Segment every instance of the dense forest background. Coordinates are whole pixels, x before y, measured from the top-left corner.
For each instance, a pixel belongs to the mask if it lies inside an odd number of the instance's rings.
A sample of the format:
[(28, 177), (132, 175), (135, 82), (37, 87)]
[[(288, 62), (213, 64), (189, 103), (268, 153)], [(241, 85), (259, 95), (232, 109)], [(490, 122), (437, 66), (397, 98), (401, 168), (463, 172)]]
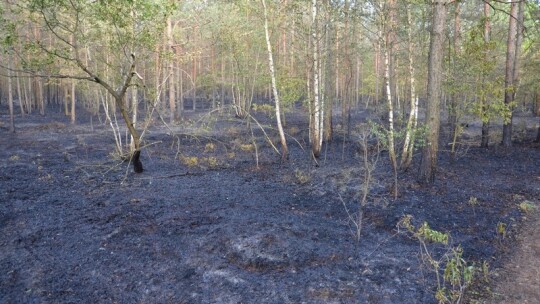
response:
[[(319, 157), (323, 142), (331, 140), (335, 129), (350, 132), (350, 111), (361, 107), (374, 110), (384, 121), (383, 130), (394, 168), (407, 168), (410, 164), (416, 138), (425, 141), (420, 176), (427, 181), (433, 181), (441, 120), (449, 125), (452, 154), (464, 126), (474, 118), (482, 121), (482, 146), (501, 142), (505, 147), (512, 144), (512, 119), (515, 112), (540, 115), (540, 32), (540, 9), (537, 1), (362, 1), (84, 1), (58, 1), (2, 1), (2, 77), (0, 81), (2, 101), (10, 105), (10, 113), (30, 114), (34, 111), (44, 114), (53, 106), (70, 116), (72, 123), (77, 123), (77, 113), (83, 109), (93, 114), (104, 113), (116, 134), (118, 154), (140, 153), (142, 132), (152, 118), (171, 124), (181, 123), (189, 111), (227, 109), (239, 118), (249, 118), (253, 112), (264, 111), (274, 113), (280, 136), (282, 157), (287, 158), (287, 138), (281, 125), (287, 123), (287, 113), (298, 107), (306, 109), (309, 115), (309, 139), (314, 157)], [(118, 110), (131, 135), (131, 146), (122, 143), (116, 116)]]

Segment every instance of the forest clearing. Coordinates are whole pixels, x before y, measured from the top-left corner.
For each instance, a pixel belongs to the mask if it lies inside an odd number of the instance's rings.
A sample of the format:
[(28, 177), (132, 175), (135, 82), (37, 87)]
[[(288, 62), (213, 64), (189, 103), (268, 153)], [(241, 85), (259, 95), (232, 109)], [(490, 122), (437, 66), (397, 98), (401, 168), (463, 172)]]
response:
[(63, 0), (0, 1), (0, 296), (0, 303), (515, 303), (540, 303), (540, 3), (536, 1), (462, 1), (330, 0), (186, 1), (156, 0), (109, 1)]

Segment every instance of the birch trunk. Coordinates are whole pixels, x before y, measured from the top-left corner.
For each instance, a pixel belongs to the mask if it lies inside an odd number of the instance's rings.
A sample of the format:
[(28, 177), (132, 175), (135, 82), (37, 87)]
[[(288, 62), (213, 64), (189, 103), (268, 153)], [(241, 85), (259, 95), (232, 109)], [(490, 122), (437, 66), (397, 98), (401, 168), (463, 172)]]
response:
[(280, 101), (278, 92), (277, 87), (277, 83), (275, 73), (275, 68), (273, 58), (272, 47), (271, 45), (268, 27), (268, 14), (267, 10), (266, 1), (262, 0), (262, 4), (264, 9), (264, 23), (265, 35), (268, 53), (268, 60), (271, 79), (272, 84), (272, 88), (275, 101), (275, 108), (276, 120), (281, 143), (282, 151), (281, 156), (282, 160), (288, 159), (288, 148), (285, 135), (281, 121), (281, 116)]
[(411, 13), (409, 5), (407, 8), (407, 21), (408, 25), (407, 30), (408, 39), (409, 63), (410, 92), (410, 111), (406, 129), (405, 139), (404, 141), (401, 159), (401, 168), (405, 169), (409, 168), (412, 161), (412, 156), (414, 149), (414, 134), (416, 130), (417, 114), (417, 103), (415, 78), (414, 59), (414, 47), (412, 38), (411, 21)]
[(312, 117), (313, 117), (311, 122), (313, 127), (311, 136), (312, 152), (314, 157), (317, 158), (320, 156), (322, 143), (322, 136), (321, 116), (322, 110), (320, 96), (320, 75), (319, 58), (318, 15), (318, 0), (312, 0), (312, 26), (311, 31), (312, 41), (313, 69), (313, 86)]

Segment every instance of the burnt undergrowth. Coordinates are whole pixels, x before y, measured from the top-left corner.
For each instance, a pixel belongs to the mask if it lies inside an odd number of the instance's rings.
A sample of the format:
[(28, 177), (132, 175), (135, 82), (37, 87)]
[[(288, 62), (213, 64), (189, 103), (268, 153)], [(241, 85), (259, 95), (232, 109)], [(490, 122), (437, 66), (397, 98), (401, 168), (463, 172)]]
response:
[[(519, 143), (511, 151), (494, 146), (488, 149), (469, 147), (457, 159), (443, 151), (440, 155), (438, 177), (434, 185), (427, 187), (416, 183), (417, 154), (411, 169), (398, 175), (399, 195), (395, 200), (392, 194), (392, 172), (386, 152), (382, 151), (364, 208), (363, 227), (359, 242), (354, 236), (343, 201), (351, 204), (350, 212), (355, 212), (363, 178), (360, 146), (353, 132), (348, 136), (338, 128), (333, 141), (325, 146), (321, 158), (314, 162), (308, 151), (304, 115), (290, 115), (285, 130), (291, 140), (289, 161), (282, 162), (267, 141), (277, 142), (276, 132), (268, 127), (268, 138), (252, 123), (253, 133), (247, 130), (244, 121), (215, 118), (202, 133), (196, 117), (190, 126), (150, 127), (145, 138), (147, 145), (140, 156), (145, 163), (144, 174), (132, 174), (124, 162), (110, 156), (115, 144), (106, 127), (96, 124), (91, 131), (86, 124), (71, 126), (61, 118), (34, 116), (19, 119), (17, 133), (13, 135), (4, 130), (1, 138), (0, 205), (0, 303), (70, 303), (74, 302), (169, 303), (436, 303), (434, 274), (421, 260), (419, 242), (400, 233), (396, 226), (404, 216), (410, 215), (417, 226), (426, 221), (433, 229), (451, 235), (450, 243), (463, 247), (463, 258), (478, 265), (486, 261), (494, 268), (502, 266), (512, 255), (523, 221), (531, 215), (518, 207), (524, 201), (539, 204), (540, 149), (532, 143)], [(476, 285), (467, 297), (486, 296), (487, 282)], [(444, 248), (430, 243), (434, 255), (443, 255)], [(356, 118), (360, 124), (367, 114), (361, 113)]]

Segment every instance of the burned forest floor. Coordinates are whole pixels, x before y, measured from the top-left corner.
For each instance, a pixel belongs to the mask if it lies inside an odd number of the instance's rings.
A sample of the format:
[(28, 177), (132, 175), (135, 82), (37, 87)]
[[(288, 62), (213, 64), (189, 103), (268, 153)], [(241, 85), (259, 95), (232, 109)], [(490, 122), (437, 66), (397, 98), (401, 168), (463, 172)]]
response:
[[(353, 218), (358, 214), (365, 174), (358, 125), (364, 122), (370, 113), (359, 111), (354, 114), (348, 138), (337, 126), (333, 142), (323, 146), (322, 156), (314, 162), (308, 143), (307, 118), (302, 113), (288, 117), (286, 131), (289, 135), (290, 158), (283, 163), (268, 141), (279, 147), (271, 116), (259, 115), (257, 122), (266, 129), (264, 134), (254, 121), (250, 125), (227, 114), (195, 115), (182, 123), (166, 127), (157, 121), (145, 131), (142, 159), (145, 171), (138, 175), (114, 153), (114, 136), (108, 125), (95, 117), (72, 126), (61, 114), (33, 115), (16, 118), (16, 134), (8, 133), (6, 111), (2, 109), (0, 134), (0, 303), (436, 303), (437, 277), (425, 254), (440, 262), (440, 274), (447, 263), (445, 256), (453, 250), (461, 252), (461, 262), (475, 269), (474, 278), (466, 290), (462, 303), (538, 303), (540, 202), (540, 145), (523, 139), (507, 150), (495, 143), (488, 149), (477, 148), (478, 127), (473, 124), (466, 130), (454, 158), (448, 153), (447, 139), (443, 139), (436, 181), (431, 187), (419, 184), (416, 177), (421, 154), (416, 152), (411, 169), (398, 173), (398, 196), (393, 195), (393, 178), (387, 151), (370, 148), (370, 158), (379, 153), (366, 201), (362, 208), (362, 230), (359, 238)], [(427, 223), (432, 229), (449, 235), (448, 245), (421, 241), (400, 225), (407, 218), (415, 228)], [(447, 292), (461, 287), (442, 281)]]

